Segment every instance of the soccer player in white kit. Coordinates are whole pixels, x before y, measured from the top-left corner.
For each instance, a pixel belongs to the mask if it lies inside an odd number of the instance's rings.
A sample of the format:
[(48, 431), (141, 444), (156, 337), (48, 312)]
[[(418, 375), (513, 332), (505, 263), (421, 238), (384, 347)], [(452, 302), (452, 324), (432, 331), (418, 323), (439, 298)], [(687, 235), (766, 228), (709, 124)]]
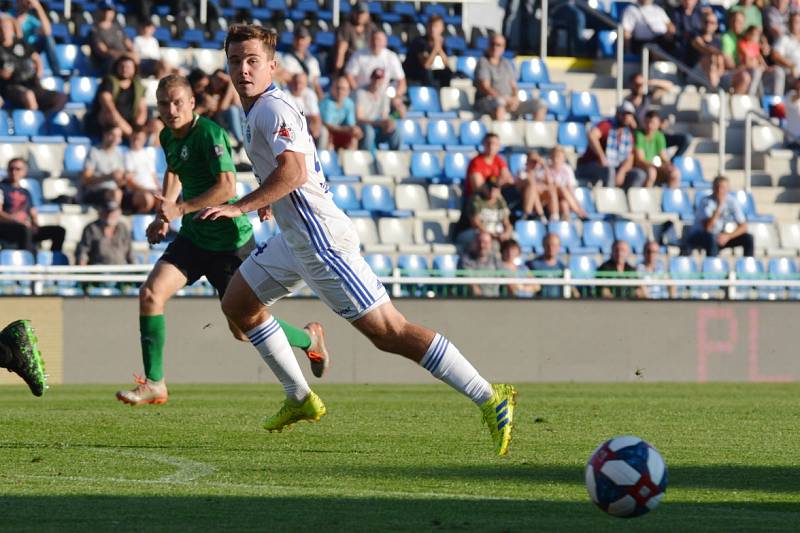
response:
[(320, 398), (308, 387), (285, 335), (269, 312), (269, 306), (281, 298), (307, 285), (336, 313), (349, 321), (381, 350), (401, 355), (419, 364), (436, 377), (468, 397), (480, 407), (499, 456), (506, 453), (510, 442), (516, 391), (512, 385), (488, 383), (443, 335), (410, 322), (393, 306), (384, 287), (361, 256), (359, 239), (351, 220), (333, 203), (305, 118), (273, 83), (272, 78), (278, 64), (274, 56), (278, 34), (259, 25), (232, 25), (225, 42), (230, 75), (246, 113), (245, 147), (260, 187), (234, 203), (208, 208), (198, 213), (200, 219), (234, 218), (256, 209), (264, 217), (270, 210), (282, 232), (257, 247), (241, 266), (229, 285), (222, 302), (223, 311), (248, 337), (283, 385), (287, 397), (278, 413), (265, 421), (264, 428), (278, 431), (300, 420), (316, 421), (326, 414), (326, 409)]

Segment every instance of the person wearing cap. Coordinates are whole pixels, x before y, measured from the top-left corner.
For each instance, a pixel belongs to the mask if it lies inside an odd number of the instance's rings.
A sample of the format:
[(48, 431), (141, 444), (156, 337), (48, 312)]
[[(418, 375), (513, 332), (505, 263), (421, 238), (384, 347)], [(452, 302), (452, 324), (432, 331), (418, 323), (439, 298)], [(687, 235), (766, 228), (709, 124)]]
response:
[(116, 15), (116, 9), (113, 2), (107, 0), (98, 4), (94, 22), (87, 39), (91, 49), (91, 59), (95, 67), (107, 72), (117, 59), (124, 55), (128, 55), (138, 64), (139, 59), (134, 50), (133, 42), (128, 37), (115, 19)]
[(369, 48), (358, 51), (350, 57), (345, 68), (345, 73), (352, 89), (366, 88), (371, 82), (371, 75), (377, 69), (382, 69), (384, 73), (383, 85), (384, 89), (390, 84), (394, 85), (395, 91), (391, 98), (400, 99), (405, 93), (407, 87), (405, 73), (398, 55), (387, 47), (387, 37), (385, 32), (379, 30), (373, 33), (370, 40)]
[(350, 19), (346, 20), (337, 30), (334, 51), (331, 55), (330, 69), (333, 74), (341, 72), (352, 54), (362, 49), (366, 49), (371, 41), (373, 33), (378, 31), (378, 27), (373, 23), (370, 17), (367, 1), (359, 1), (354, 7), (351, 13)]
[(83, 229), (82, 236), (76, 248), (75, 257), (77, 265), (109, 265), (132, 264), (132, 242), (130, 230), (121, 220), (122, 214), (119, 204), (115, 202), (108, 202), (100, 206), (98, 219), (90, 223)]
[(138, 75), (138, 68), (134, 58), (128, 55), (121, 55), (114, 62), (110, 73), (104, 77), (98, 88), (97, 92), (84, 121), (88, 132), (95, 134), (101, 134), (110, 128), (118, 127), (124, 136), (130, 136), (134, 130), (145, 126), (148, 118), (145, 89)]
[(308, 85), (310, 85), (316, 93), (318, 99), (324, 96), (324, 92), (320, 85), (319, 81), (321, 74), (320, 66), (318, 61), (311, 53), (309, 49), (311, 44), (311, 33), (307, 27), (300, 25), (295, 28), (293, 46), (290, 51), (281, 55), (280, 70), (278, 74), (278, 80), (285, 84), (289, 83), (293, 76), (303, 73), (306, 77)]
[(617, 109), (614, 119), (605, 120), (592, 127), (588, 136), (588, 144), (585, 152), (578, 160), (577, 173), (579, 178), (593, 182), (599, 181), (608, 187), (622, 187), (641, 186), (647, 181), (647, 174), (644, 170), (634, 167), (634, 132), (637, 126), (635, 116), (637, 108), (629, 101), (624, 101)]
[(358, 89), (356, 96), (356, 119), (364, 134), (360, 148), (365, 150), (376, 151), (378, 143), (388, 143), (390, 150), (397, 150), (401, 142), (400, 130), (396, 126), (396, 121), (391, 117), (392, 105), (391, 100), (386, 92), (384, 83), (385, 73), (383, 69), (378, 68), (373, 71), (370, 78), (370, 83), (366, 88)]

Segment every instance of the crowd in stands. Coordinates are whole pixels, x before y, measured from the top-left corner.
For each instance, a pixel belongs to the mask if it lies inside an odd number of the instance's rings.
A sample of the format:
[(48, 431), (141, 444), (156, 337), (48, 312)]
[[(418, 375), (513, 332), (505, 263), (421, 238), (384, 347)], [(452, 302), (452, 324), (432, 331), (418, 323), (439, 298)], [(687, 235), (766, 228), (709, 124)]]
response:
[[(680, 188), (683, 175), (674, 160), (688, 149), (693, 138), (677, 128), (673, 117), (662, 116), (655, 104), (671, 83), (652, 79), (647, 88), (640, 73), (628, 78), (628, 92), (612, 117), (596, 117), (587, 130), (587, 143), (573, 168), (563, 146), (527, 152), (524, 164), (512, 173), (497, 133), (485, 134), (478, 154), (470, 160), (462, 182), (461, 216), (451, 237), (460, 250), (459, 269), (527, 276), (531, 270), (542, 276), (560, 275), (566, 268), (559, 234), (544, 235), (541, 254), (527, 259), (514, 236), (514, 223), (520, 219), (546, 223), (590, 218), (576, 194), (579, 184), (628, 189), (635, 187)], [(91, 66), (100, 81), (83, 117), (82, 132), (94, 141), (79, 177), (78, 203), (97, 207), (100, 218), (85, 227), (74, 256), (77, 265), (131, 263), (131, 235), (121, 215), (154, 213), (160, 184), (154, 152), (163, 125), (147, 102), (145, 81), (178, 72), (186, 75), (194, 92), (196, 112), (225, 126), (238, 150), (244, 138), (244, 115), (229, 76), (222, 68), (209, 72), (169, 63), (146, 7), (127, 7), (129, 16), (139, 14), (134, 35), (120, 24), (119, 10), (111, 0), (98, 3), (84, 42), (89, 47)], [(327, 53), (316, 57), (309, 27), (296, 20), (290, 38), (281, 49), (275, 79), (307, 118), (309, 130), (320, 150), (405, 150), (399, 122), (415, 111), (408, 106), (410, 87), (446, 88), (463, 73), (453, 71), (446, 41), (447, 23), (438, 13), (425, 18), (425, 31), (409, 41), (403, 57), (389, 47), (389, 37), (370, 15), (370, 5), (360, 0), (345, 16)], [(720, 32), (720, 10), (689, 0), (672, 9), (647, 0), (637, 0), (620, 15), (628, 50), (634, 54), (651, 44), (688, 65), (712, 90), (720, 86), (735, 94), (782, 95), (791, 87), (786, 103), (787, 127), (800, 127), (800, 13), (791, 12), (788, 0), (770, 0), (760, 7), (751, 0), (742, 0), (725, 14), (726, 31)], [(41, 86), (44, 61), (57, 66), (56, 44), (47, 11), (38, 0), (16, 0), (13, 11), (0, 17), (0, 92), (5, 108), (59, 112), (68, 102), (67, 94)], [(502, 33), (490, 34), (474, 68), (474, 117), (496, 120), (544, 121), (552, 117), (545, 98), (520, 91), (518, 74)], [(744, 255), (752, 257), (754, 246), (740, 204), (730, 198), (728, 181), (718, 177), (711, 192), (698, 203), (694, 223), (683, 242), (684, 254), (700, 248), (710, 258), (726, 247), (742, 247)], [(0, 188), (0, 242), (34, 252), (38, 242), (51, 240), (50, 250), (61, 251), (65, 230), (57, 226), (39, 226), (31, 199), (22, 184), (28, 168), (24, 160), (12, 159)], [(607, 275), (630, 273), (644, 277), (655, 274), (662, 250), (659, 243), (647, 242), (640, 265), (631, 265), (629, 243), (618, 239), (598, 271)], [(565, 294), (562, 285), (520, 284), (501, 288), (507, 295), (555, 298)], [(662, 297), (659, 287), (615, 287), (601, 291), (605, 297)], [(567, 1), (556, 6), (554, 22), (579, 16)], [(489, 284), (471, 286), (474, 296), (499, 296), (501, 287)], [(570, 38), (570, 52), (597, 49), (577, 35)]]

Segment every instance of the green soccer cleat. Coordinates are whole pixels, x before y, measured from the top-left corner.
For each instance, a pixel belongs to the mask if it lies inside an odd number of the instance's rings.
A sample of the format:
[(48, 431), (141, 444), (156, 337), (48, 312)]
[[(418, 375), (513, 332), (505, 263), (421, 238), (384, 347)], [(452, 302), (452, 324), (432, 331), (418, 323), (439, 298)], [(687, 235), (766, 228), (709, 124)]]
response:
[(493, 396), (481, 406), (484, 421), (487, 425), (495, 445), (496, 450), (499, 456), (503, 456), (507, 454), (512, 435), (514, 409), (516, 401), (516, 390), (512, 385), (504, 384), (492, 384)]
[(43, 395), (44, 391), (47, 387), (43, 360), (38, 347), (38, 340), (29, 320), (18, 320), (13, 322), (0, 332), (0, 343), (7, 347), (11, 355), (11, 360), (7, 367), (8, 371), (18, 374), (27, 384), (34, 395), (38, 397)]
[(263, 428), (271, 432), (276, 431), (279, 432), (297, 422), (303, 420), (311, 422), (319, 421), (327, 412), (325, 406), (319, 397), (312, 391), (308, 395), (299, 405), (287, 398), (278, 413), (267, 419), (264, 423)]

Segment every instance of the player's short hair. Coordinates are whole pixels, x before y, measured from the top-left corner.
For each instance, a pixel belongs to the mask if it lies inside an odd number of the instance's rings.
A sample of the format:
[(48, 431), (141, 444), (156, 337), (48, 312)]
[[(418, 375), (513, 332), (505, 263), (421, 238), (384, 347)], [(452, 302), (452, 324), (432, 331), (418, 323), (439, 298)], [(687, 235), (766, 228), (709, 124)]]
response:
[(228, 54), (230, 44), (234, 42), (243, 42), (254, 39), (260, 41), (263, 45), (269, 60), (274, 59), (278, 39), (278, 35), (276, 31), (252, 24), (233, 24), (230, 27), (224, 43), (224, 51)]
[(169, 74), (159, 81), (156, 92), (167, 91), (176, 87), (183, 87), (187, 89), (190, 96), (193, 95), (192, 86), (186, 77), (175, 74)]

